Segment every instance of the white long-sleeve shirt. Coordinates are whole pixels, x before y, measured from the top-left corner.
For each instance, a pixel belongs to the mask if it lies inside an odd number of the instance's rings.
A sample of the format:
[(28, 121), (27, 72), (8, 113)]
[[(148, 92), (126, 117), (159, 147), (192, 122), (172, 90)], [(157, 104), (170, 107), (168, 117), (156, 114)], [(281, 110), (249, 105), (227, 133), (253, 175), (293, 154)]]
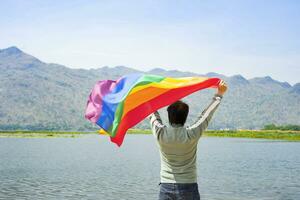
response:
[(188, 127), (176, 125), (167, 126), (163, 124), (158, 112), (155, 112), (149, 116), (153, 134), (158, 144), (160, 152), (161, 164), (161, 183), (197, 183), (197, 170), (196, 166), (197, 148), (198, 141), (205, 129), (207, 128), (208, 124), (221, 101), (222, 96), (215, 95), (212, 101), (206, 109), (200, 115), (195, 123)]

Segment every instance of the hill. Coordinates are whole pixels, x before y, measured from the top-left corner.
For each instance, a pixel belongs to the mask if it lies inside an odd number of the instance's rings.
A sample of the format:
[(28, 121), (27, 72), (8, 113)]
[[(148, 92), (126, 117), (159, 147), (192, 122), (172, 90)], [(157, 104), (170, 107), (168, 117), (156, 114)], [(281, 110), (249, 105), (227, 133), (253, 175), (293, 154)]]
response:
[[(97, 128), (88, 121), (84, 119), (84, 112), (87, 98), (91, 89), (96, 81), (103, 79), (115, 79), (125, 74), (136, 72), (148, 73), (174, 77), (189, 76), (196, 76), (200, 74), (189, 72), (183, 72), (175, 70), (168, 71), (160, 68), (156, 68), (147, 72), (140, 71), (122, 66), (112, 67), (103, 67), (96, 69), (84, 70), (86, 69), (73, 69), (57, 64), (45, 63), (15, 47), (0, 50), (0, 129), (5, 130), (23, 129), (36, 130), (89, 130)], [(229, 89), (209, 128), (214, 129), (255, 129), (262, 128), (266, 124), (300, 124), (300, 82), (292, 86), (286, 82), (280, 82), (275, 80), (268, 76), (255, 78), (248, 80), (241, 75), (227, 76), (211, 72), (200, 76), (219, 77), (228, 82)], [(183, 100), (189, 103), (191, 112), (189, 116), (188, 120), (193, 120), (208, 104), (214, 92), (213, 88), (192, 94)], [(136, 126), (139, 128), (147, 128), (149, 122), (145, 121)], [(161, 109), (163, 119), (167, 119), (165, 109)]]

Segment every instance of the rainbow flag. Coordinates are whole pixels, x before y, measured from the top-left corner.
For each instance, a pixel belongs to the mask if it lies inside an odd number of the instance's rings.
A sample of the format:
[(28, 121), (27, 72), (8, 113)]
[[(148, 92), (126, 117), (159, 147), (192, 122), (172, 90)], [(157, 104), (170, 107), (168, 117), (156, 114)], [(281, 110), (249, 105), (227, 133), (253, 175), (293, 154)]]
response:
[(100, 132), (109, 134), (112, 141), (120, 147), (122, 143), (127, 130), (141, 121), (153, 112), (178, 100), (196, 91), (201, 90), (206, 88), (217, 87), (220, 81), (220, 78), (195, 77), (173, 78), (154, 75), (136, 74), (131, 74), (122, 77), (115, 81), (113, 80), (106, 80), (98, 81), (92, 90), (88, 100), (85, 114), (85, 118), (100, 126), (102, 130)]

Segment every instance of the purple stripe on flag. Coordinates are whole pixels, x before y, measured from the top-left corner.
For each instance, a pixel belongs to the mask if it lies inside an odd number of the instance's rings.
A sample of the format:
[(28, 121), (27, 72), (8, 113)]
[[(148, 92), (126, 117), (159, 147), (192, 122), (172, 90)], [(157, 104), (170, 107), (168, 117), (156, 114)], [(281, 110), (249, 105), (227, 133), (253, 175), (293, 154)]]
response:
[(102, 100), (104, 96), (112, 91), (118, 81), (108, 80), (103, 80), (105, 81), (101, 81), (97, 82), (92, 91), (90, 95), (88, 100), (86, 109), (85, 114), (85, 118), (93, 122), (94, 123), (96, 123), (98, 119), (101, 114), (102, 110)]

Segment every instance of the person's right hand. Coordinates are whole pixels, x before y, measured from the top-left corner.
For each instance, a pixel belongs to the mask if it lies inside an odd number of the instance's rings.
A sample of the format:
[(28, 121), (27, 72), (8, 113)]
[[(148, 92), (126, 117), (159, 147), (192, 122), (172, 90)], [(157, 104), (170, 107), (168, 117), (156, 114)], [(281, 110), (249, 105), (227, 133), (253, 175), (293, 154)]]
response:
[(227, 83), (226, 85), (225, 81), (221, 80), (218, 87), (218, 91), (217, 94), (223, 96), (223, 95), (227, 90)]

